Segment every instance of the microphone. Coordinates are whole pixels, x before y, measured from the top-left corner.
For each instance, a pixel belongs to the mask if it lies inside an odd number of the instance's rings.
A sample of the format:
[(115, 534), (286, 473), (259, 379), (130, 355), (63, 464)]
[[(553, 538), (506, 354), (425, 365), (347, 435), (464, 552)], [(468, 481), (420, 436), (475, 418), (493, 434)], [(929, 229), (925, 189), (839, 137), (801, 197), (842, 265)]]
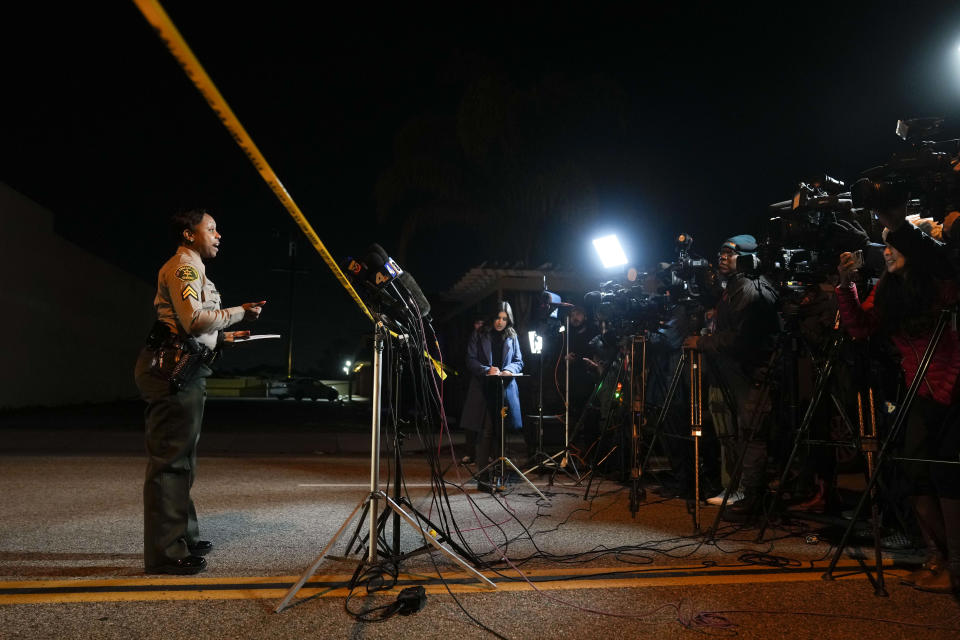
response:
[(358, 282), (363, 281), (367, 279), (368, 267), (364, 262), (351, 256), (348, 256), (341, 264), (341, 269), (349, 275), (347, 276)]
[(368, 248), (368, 255), (379, 264), (381, 261), (386, 265), (391, 265), (397, 273), (390, 281), (396, 280), (404, 289), (413, 303), (419, 311), (422, 318), (426, 318), (429, 322), (429, 317), (431, 306), (414, 278), (410, 273), (403, 270), (386, 252), (379, 244), (373, 243)]
[(419, 312), (421, 316), (429, 322), (431, 307), (429, 302), (413, 277), (409, 272), (404, 271), (399, 275), (399, 280), (408, 293)]
[(393, 282), (403, 271), (396, 262), (389, 258), (379, 245), (374, 244), (369, 247), (365, 256), (364, 261), (368, 267), (367, 278), (376, 288), (382, 288), (389, 283)]

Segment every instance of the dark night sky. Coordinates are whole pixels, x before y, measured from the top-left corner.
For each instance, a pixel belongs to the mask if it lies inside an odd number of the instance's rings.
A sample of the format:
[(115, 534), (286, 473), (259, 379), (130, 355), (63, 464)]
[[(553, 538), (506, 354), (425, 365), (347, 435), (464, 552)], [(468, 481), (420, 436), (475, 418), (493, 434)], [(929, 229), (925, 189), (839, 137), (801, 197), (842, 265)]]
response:
[[(564, 157), (589, 179), (594, 206), (589, 214), (544, 230), (539, 257), (594, 271), (589, 241), (594, 230), (616, 230), (640, 264), (672, 259), (671, 236), (685, 230), (697, 238), (694, 248), (709, 256), (725, 236), (757, 230), (768, 203), (789, 198), (801, 178), (824, 171), (851, 183), (863, 169), (883, 163), (899, 147), (892, 128), (899, 117), (946, 116), (952, 133), (960, 123), (960, 2), (768, 3), (756, 10), (735, 3), (684, 3), (684, 9), (622, 8), (591, 2), (576, 10), (545, 3), (490, 3), (382, 8), (368, 2), (309, 14), (302, 3), (165, 2), (168, 13), (335, 258), (357, 253), (376, 240), (392, 253), (400, 224), (395, 218), (377, 223), (375, 186), (397, 159), (399, 134), (409, 122), (424, 118), (454, 122), (467, 88), (483, 76), (496, 76), (519, 92), (546, 86), (594, 87), (598, 77), (609, 94), (540, 92), (536, 154)], [(169, 253), (161, 232), (166, 218), (174, 209), (200, 205), (212, 210), (224, 236), (223, 250), (209, 270), (230, 304), (263, 297), (271, 301), (260, 330), (286, 332), (290, 280), (272, 269), (286, 266), (287, 238), (297, 235), (290, 219), (130, 1), (88, 9), (27, 9), (7, 23), (15, 32), (4, 147), (8, 153), (4, 181), (54, 212), (59, 233), (150, 282)], [(362, 317), (306, 242), (301, 239), (297, 310), (298, 358), (303, 367), (317, 366), (321, 346), (333, 344), (334, 357), (353, 345)], [(444, 290), (468, 268), (488, 258), (515, 259), (500, 246), (496, 225), (431, 224), (419, 227), (404, 265), (430, 294)]]

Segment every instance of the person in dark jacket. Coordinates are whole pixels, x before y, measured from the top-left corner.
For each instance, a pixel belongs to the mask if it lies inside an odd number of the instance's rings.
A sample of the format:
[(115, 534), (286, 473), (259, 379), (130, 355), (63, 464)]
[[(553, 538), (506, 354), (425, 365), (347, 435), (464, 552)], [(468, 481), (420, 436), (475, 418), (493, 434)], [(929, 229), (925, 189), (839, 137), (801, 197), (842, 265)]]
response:
[[(761, 510), (766, 485), (767, 435), (772, 404), (766, 379), (769, 374), (770, 360), (780, 329), (776, 308), (778, 294), (774, 286), (763, 276), (753, 275), (743, 266), (752, 261), (757, 247), (755, 237), (748, 235), (738, 235), (725, 240), (718, 253), (718, 273), (724, 281), (724, 291), (710, 321), (712, 328), (707, 335), (687, 337), (683, 347), (704, 352), (710, 374), (709, 405), (717, 435), (721, 443), (722, 480), (733, 498), (741, 498), (731, 507), (726, 509), (724, 518), (733, 521), (749, 521)], [(738, 452), (744, 449), (740, 487), (733, 485)], [(722, 502), (722, 494), (711, 499), (714, 504)]]
[[(500, 301), (493, 319), (471, 335), (468, 344), (466, 365), (471, 377), (464, 405), (461, 423), (464, 429), (477, 432), (476, 461), (478, 468), (484, 469), (492, 453), (494, 441), (500, 439), (501, 407), (506, 407), (505, 426), (518, 430), (523, 428), (517, 380), (504, 380), (503, 397), (499, 397), (500, 383), (503, 378), (522, 373), (524, 364), (513, 318), (512, 309), (508, 302)], [(492, 491), (490, 471), (486, 470), (478, 476), (478, 489), (488, 492)]]
[[(913, 225), (904, 223), (903, 216), (885, 212), (880, 217), (890, 230), (884, 233), (887, 246), (884, 252), (886, 271), (867, 298), (861, 303), (851, 279), (856, 269), (852, 253), (841, 254), (839, 269), (840, 282), (836, 289), (843, 327), (853, 338), (864, 338), (879, 333), (889, 337), (900, 353), (905, 382), (911, 385), (918, 372), (919, 362), (931, 339), (940, 309), (955, 305), (957, 300), (956, 274), (945, 253), (930, 243), (934, 241)], [(919, 568), (902, 581), (924, 591), (947, 593), (960, 591), (960, 472), (952, 465), (907, 461), (904, 471), (910, 486), (911, 503), (927, 548), (927, 561)], [(941, 337), (907, 418), (902, 454), (903, 458), (957, 460), (960, 453), (960, 340), (955, 329), (949, 327)]]
[(595, 322), (587, 316), (586, 308), (576, 305), (570, 312), (569, 354), (565, 355), (570, 367), (569, 412), (571, 422), (575, 424), (579, 421), (598, 380), (599, 369), (591, 342), (599, 332)]

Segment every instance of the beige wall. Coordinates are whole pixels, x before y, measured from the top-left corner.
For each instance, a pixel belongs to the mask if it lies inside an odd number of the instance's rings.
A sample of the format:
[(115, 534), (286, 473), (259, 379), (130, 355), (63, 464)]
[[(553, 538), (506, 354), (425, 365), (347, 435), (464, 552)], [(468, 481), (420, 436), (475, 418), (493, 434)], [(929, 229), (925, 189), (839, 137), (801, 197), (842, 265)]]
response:
[(137, 395), (132, 375), (135, 358), (154, 318), (152, 304), (155, 288), (55, 234), (52, 213), (0, 182), (0, 259), (2, 264), (0, 318), (0, 408), (103, 402)]

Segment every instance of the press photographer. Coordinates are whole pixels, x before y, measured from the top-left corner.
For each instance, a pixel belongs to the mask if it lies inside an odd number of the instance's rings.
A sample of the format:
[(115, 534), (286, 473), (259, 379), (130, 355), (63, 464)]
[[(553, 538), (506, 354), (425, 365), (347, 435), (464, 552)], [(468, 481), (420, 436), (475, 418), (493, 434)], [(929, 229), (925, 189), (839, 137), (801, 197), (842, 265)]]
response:
[[(739, 235), (730, 238), (721, 245), (718, 255), (718, 272), (724, 283), (724, 291), (713, 315), (706, 335), (688, 337), (683, 344), (684, 348), (702, 351), (707, 358), (710, 381), (709, 399), (710, 409), (722, 450), (722, 480), (730, 493), (738, 491), (736, 470), (738, 455), (742, 450), (742, 468), (740, 484), (743, 488), (743, 499), (725, 511), (725, 519), (732, 521), (748, 521), (762, 509), (762, 498), (766, 485), (767, 432), (771, 406), (768, 380), (770, 360), (780, 329), (776, 308), (779, 293), (767, 277), (755, 274), (757, 243), (752, 235)], [(736, 404), (732, 411), (728, 403), (732, 400)]]
[[(937, 459), (956, 461), (960, 455), (960, 431), (956, 427), (960, 420), (960, 344), (956, 330), (950, 327), (942, 335), (908, 416), (901, 456), (915, 461), (903, 463), (911, 500), (927, 551), (927, 559), (922, 567), (905, 578), (904, 582), (922, 590), (946, 593), (960, 591), (960, 473), (955, 466), (930, 462)], [(901, 355), (901, 364), (906, 383), (911, 385), (918, 372), (921, 356), (930, 344), (941, 308), (955, 306), (957, 299), (956, 274), (944, 251), (931, 251), (928, 237), (917, 227), (904, 221), (905, 203), (878, 202), (896, 206), (879, 209), (878, 216), (892, 227), (885, 235), (887, 246), (884, 252), (886, 272), (862, 304), (852, 281), (856, 266), (853, 254), (843, 253), (839, 267), (840, 282), (836, 290), (845, 330), (856, 339), (881, 334), (890, 338)]]

